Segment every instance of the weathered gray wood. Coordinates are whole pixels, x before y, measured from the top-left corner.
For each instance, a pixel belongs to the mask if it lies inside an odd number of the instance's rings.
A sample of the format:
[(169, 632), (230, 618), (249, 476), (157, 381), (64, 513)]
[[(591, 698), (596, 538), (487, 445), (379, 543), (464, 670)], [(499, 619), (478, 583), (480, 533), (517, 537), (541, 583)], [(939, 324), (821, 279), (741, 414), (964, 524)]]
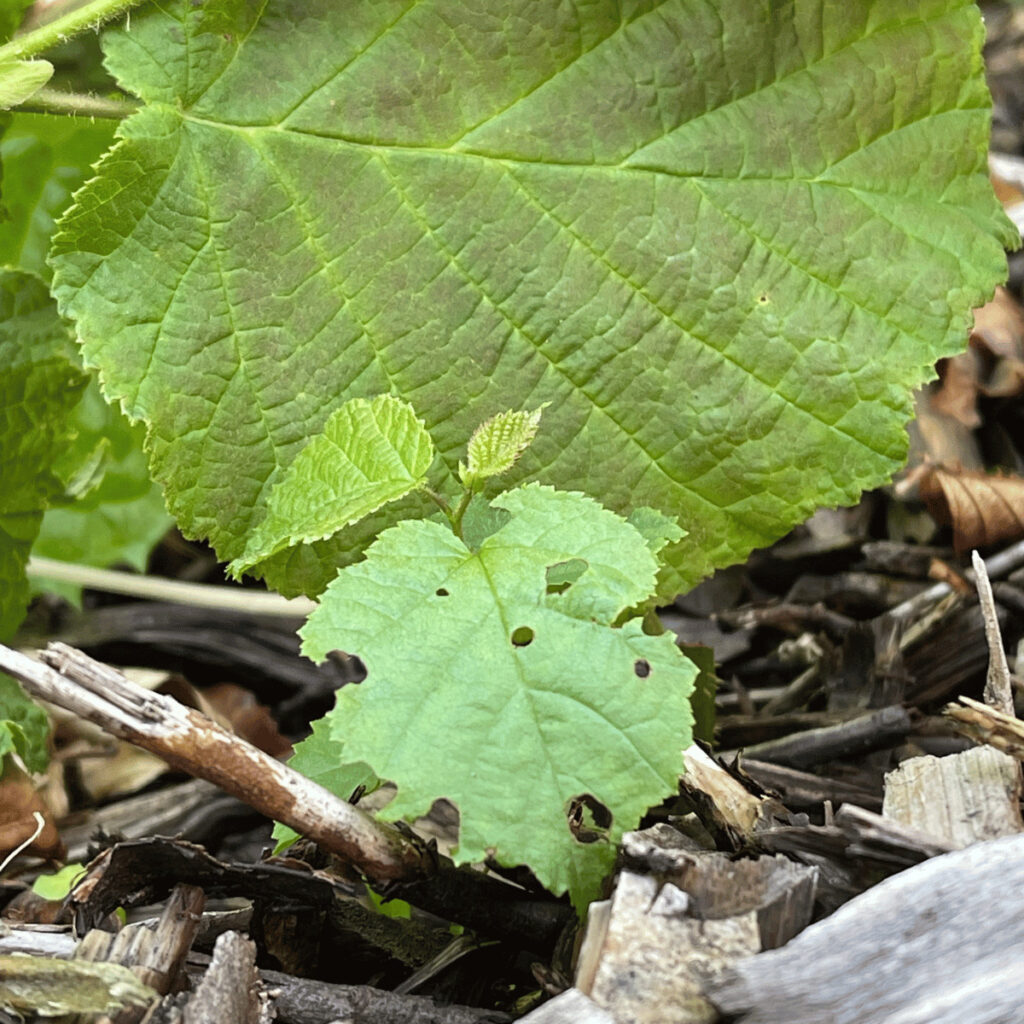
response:
[(339, 985), (299, 978), (273, 971), (261, 971), (262, 979), (271, 991), (278, 1024), (327, 1024), (344, 1020), (347, 1024), (500, 1024), (511, 1019), (503, 1013), (457, 1005), (440, 1005), (427, 996), (400, 995), (366, 986)]
[(632, 869), (656, 876), (662, 882), (670, 882), (689, 896), (688, 915), (701, 920), (719, 920), (753, 911), (756, 915), (761, 948), (766, 949), (781, 945), (803, 929), (811, 919), (818, 869), (797, 864), (782, 856), (734, 859), (725, 854), (694, 849), (689, 840), (665, 823), (642, 831), (627, 833), (622, 841), (623, 862)]
[(520, 1019), (520, 1024), (619, 1024), (614, 1017), (576, 989), (572, 987)]
[(255, 944), (237, 932), (227, 932), (217, 939), (210, 965), (181, 1012), (182, 1024), (222, 1024), (229, 1021), (233, 1024), (267, 1024), (274, 1019), (269, 997), (263, 987), (255, 964), (256, 954)]
[(707, 980), (733, 961), (760, 949), (756, 912), (752, 911), (720, 920), (700, 920), (690, 915), (690, 898), (670, 882), (663, 885), (654, 878), (625, 871), (620, 874), (606, 919), (601, 915), (588, 929), (581, 952), (576, 984), (589, 997), (623, 1024), (711, 1024), (718, 1016), (703, 993)]
[(1024, 997), (1024, 915), (1019, 894), (1024, 891), (1024, 834), (973, 845), (932, 859), (882, 882), (799, 935), (784, 948), (739, 961), (708, 987), (708, 994), (724, 1013), (740, 1016), (742, 1024), (1004, 1024), (1020, 1020)]
[(1018, 833), (1024, 830), (1020, 812), (1021, 768), (1015, 759), (991, 747), (981, 746), (947, 757), (923, 756), (904, 761), (897, 770), (886, 776), (883, 816), (921, 830), (956, 847)]
[(996, 607), (986, 566), (977, 551), (972, 551), (972, 561), (975, 571), (975, 582), (979, 596), (979, 601), (984, 620), (986, 641), (989, 649), (989, 663), (984, 694), (985, 702), (1004, 714), (1014, 715), (1014, 704), (1010, 674), (1006, 659)]

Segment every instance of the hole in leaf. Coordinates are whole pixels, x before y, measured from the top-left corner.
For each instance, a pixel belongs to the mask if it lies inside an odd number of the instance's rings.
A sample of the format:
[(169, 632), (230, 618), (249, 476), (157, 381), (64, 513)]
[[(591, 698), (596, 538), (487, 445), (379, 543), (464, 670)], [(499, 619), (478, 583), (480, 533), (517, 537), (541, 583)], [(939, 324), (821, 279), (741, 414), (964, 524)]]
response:
[(642, 658), (635, 661), (634, 666), (634, 671), (637, 677), (643, 679), (648, 677), (651, 673), (651, 665), (647, 660)]
[(511, 640), (512, 644), (518, 647), (526, 647), (533, 641), (535, 634), (532, 628), (525, 626), (520, 626), (514, 630), (511, 636)]
[(436, 596), (443, 597), (449, 596), (449, 591), (443, 587), (438, 589), (434, 592)]
[(762, 293), (758, 298), (758, 302), (762, 304), (767, 304), (769, 301), (769, 297), (766, 293)]
[(573, 558), (566, 561), (553, 564), (546, 569), (546, 594), (562, 594), (587, 570), (588, 564), (585, 560), (578, 558)]
[(608, 831), (612, 825), (613, 817), (610, 811), (605, 805), (590, 794), (582, 794), (570, 800), (566, 811), (569, 830), (577, 841), (583, 843), (592, 843), (608, 840)]

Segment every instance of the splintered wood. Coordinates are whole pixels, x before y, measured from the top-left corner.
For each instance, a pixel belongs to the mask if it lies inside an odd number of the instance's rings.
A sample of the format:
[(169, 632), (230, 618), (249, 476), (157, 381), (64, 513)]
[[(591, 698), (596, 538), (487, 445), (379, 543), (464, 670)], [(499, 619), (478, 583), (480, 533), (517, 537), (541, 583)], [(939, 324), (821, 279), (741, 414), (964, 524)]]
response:
[(746, 1024), (871, 1024), (898, 1020), (902, 1024), (1001, 1024), (1019, 1020), (1024, 998), (1024, 917), (1018, 900), (1006, 897), (1024, 890), (1024, 834), (973, 845), (928, 861), (885, 880), (804, 931), (785, 947), (736, 963), (708, 988), (716, 1007)]
[[(621, 1024), (711, 1024), (718, 1016), (705, 994), (705, 984), (730, 962), (785, 941), (803, 927), (810, 915), (817, 870), (793, 864), (783, 857), (735, 861), (725, 855), (701, 850), (667, 824), (625, 836), (622, 855), (634, 869), (621, 871), (612, 900), (592, 905), (576, 972), (576, 989)], [(545, 1017), (543, 1008), (526, 1018), (532, 1024), (563, 1019)], [(604, 1020), (583, 1004), (590, 1015), (579, 1019)]]

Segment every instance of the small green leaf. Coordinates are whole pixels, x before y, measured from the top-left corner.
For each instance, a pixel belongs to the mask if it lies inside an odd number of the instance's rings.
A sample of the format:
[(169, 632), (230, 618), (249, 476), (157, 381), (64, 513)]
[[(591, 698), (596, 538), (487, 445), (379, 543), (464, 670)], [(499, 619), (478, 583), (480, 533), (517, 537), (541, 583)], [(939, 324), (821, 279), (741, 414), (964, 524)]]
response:
[(715, 698), (719, 683), (715, 670), (715, 659), (713, 650), (705, 645), (695, 644), (680, 644), (680, 649), (697, 667), (699, 671), (691, 698), (691, 705), (694, 716), (693, 737), (709, 744), (713, 743), (716, 717)]
[(510, 517), (506, 510), (493, 506), (481, 496), (474, 495), (467, 507), (462, 520), (462, 535), (465, 543), (473, 551), (478, 550), (483, 541), (503, 527)]
[[(362, 761), (399, 788), (395, 799), (381, 812), (385, 817), (415, 819), (442, 796), (454, 801), (461, 813), (457, 862), (476, 862), (491, 854), (504, 864), (528, 863), (552, 892), (570, 891), (577, 908), (593, 897), (615, 858), (615, 844), (649, 807), (674, 789), (690, 733), (689, 695), (697, 669), (676, 649), (673, 636), (647, 637), (636, 618), (612, 629), (617, 614), (651, 595), (657, 564), (643, 537), (622, 519), (584, 496), (532, 485), (494, 499), (511, 517), (474, 552), (438, 522), (406, 521), (380, 535), (364, 561), (341, 571), (302, 631), (304, 653), (317, 660), (339, 646), (361, 656), (369, 673), (361, 685), (343, 688), (328, 719), (346, 759)], [(571, 802), (584, 796), (605, 805), (613, 818), (605, 839), (583, 843), (573, 836), (567, 816)], [(548, 570), (577, 559), (586, 565), (564, 593), (548, 593)]]
[(329, 538), (346, 526), (356, 522), (390, 502), (402, 497), (422, 485), (435, 453), (428, 432), (409, 404), (386, 394), (371, 400), (360, 398), (350, 400), (332, 414), (321, 433), (305, 446), (270, 495), (268, 516), (254, 532), (243, 555), (229, 566), (237, 574), (288, 548)]
[(85, 866), (79, 863), (69, 863), (55, 873), (38, 876), (32, 884), (32, 891), (43, 898), (49, 900), (61, 900), (65, 898), (80, 878), (84, 875), (86, 870)]
[(48, 762), (48, 738), (50, 729), (48, 717), (43, 710), (29, 699), (16, 681), (4, 674), (0, 674), (0, 761), (9, 753), (16, 753), (30, 772), (43, 772)]
[(0, 61), (0, 109), (5, 110), (24, 102), (49, 81), (53, 74), (54, 68), (47, 60), (10, 60)]
[(653, 553), (657, 554), (668, 544), (678, 542), (686, 536), (686, 531), (679, 526), (675, 519), (651, 507), (643, 506), (633, 510), (628, 517), (628, 522), (641, 533)]
[[(362, 787), (368, 792), (377, 788), (381, 782), (365, 764), (345, 762), (342, 743), (331, 735), (328, 719), (324, 718), (313, 723), (311, 735), (295, 745), (293, 754), (288, 762), (289, 766), (347, 801), (356, 790)], [(274, 854), (279, 853), (298, 838), (299, 834), (289, 827), (276, 822), (272, 834), (277, 843)]]
[(536, 436), (544, 405), (531, 412), (519, 411), (507, 411), (496, 415), (483, 423), (475, 430), (468, 443), (467, 456), (468, 464), (459, 463), (459, 476), (464, 486), (472, 490), (477, 490), (490, 478), (501, 474), (512, 468)]

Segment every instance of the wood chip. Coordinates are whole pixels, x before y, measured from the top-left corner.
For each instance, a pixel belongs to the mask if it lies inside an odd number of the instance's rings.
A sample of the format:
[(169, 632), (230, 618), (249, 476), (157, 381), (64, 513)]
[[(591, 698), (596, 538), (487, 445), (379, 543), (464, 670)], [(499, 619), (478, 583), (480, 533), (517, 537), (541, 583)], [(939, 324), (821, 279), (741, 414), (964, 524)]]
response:
[(707, 989), (716, 1006), (745, 1024), (876, 1024), (884, 1021), (911, 1024), (999, 1024), (1019, 1020), (1024, 997), (1024, 920), (1018, 901), (1006, 897), (1024, 888), (1024, 834), (973, 845), (928, 861), (884, 881), (809, 928), (782, 949), (755, 956), (736, 964)]
[(956, 847), (1018, 833), (1024, 829), (1020, 811), (1021, 785), (1020, 767), (1014, 759), (990, 747), (976, 748), (943, 758), (928, 756), (913, 758), (903, 762), (897, 770), (886, 776), (883, 815), (923, 831)]

